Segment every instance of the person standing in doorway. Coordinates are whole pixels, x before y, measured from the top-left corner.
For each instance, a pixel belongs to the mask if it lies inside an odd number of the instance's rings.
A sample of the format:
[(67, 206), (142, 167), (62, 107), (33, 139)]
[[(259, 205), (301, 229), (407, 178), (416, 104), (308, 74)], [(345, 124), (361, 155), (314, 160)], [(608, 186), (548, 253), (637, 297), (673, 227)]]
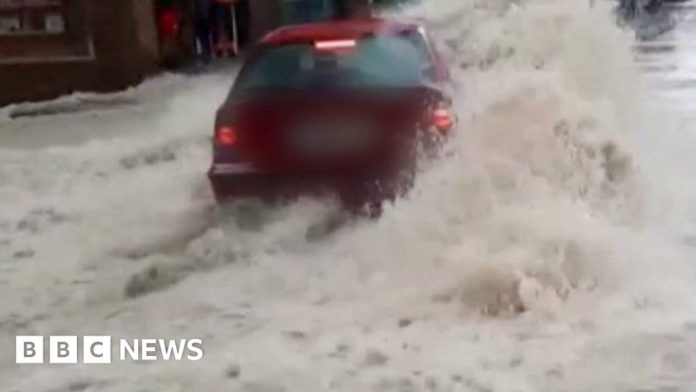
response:
[(226, 56), (231, 53), (236, 54), (237, 50), (236, 43), (236, 38), (235, 23), (233, 9), (236, 5), (236, 0), (216, 0), (213, 2), (212, 23), (214, 48), (216, 53), (221, 56)]
[(194, 0), (194, 27), (197, 44), (197, 52), (200, 58), (205, 64), (209, 63), (212, 56), (212, 34), (213, 0)]
[(181, 59), (182, 52), (181, 41), (181, 36), (183, 16), (182, 7), (179, 0), (158, 0), (156, 5), (158, 33), (160, 54), (160, 59), (163, 65), (168, 68), (175, 68)]

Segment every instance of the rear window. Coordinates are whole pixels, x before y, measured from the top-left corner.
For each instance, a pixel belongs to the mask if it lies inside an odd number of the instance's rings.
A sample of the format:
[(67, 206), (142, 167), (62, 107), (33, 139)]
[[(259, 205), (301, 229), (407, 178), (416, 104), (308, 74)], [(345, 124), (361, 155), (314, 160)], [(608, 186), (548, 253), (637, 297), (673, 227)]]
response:
[(431, 62), (428, 48), (420, 34), (413, 33), (371, 36), (353, 40), (321, 41), (317, 42), (268, 47), (253, 57), (244, 67), (237, 81), (236, 88), (240, 90), (275, 90), (332, 87), (400, 87), (418, 86), (429, 82), (426, 71)]

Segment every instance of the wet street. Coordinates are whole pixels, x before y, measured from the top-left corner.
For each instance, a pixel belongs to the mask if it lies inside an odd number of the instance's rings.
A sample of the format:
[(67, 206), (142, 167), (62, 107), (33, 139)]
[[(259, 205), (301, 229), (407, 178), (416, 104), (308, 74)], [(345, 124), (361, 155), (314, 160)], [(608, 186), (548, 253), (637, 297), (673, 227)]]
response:
[(643, 40), (636, 45), (636, 58), (650, 86), (664, 100), (660, 104), (669, 109), (685, 123), (692, 124), (696, 122), (696, 39), (696, 1), (691, 1), (666, 3), (660, 16), (654, 18), (656, 24), (665, 24), (668, 18), (673, 25), (669, 30), (655, 37)]

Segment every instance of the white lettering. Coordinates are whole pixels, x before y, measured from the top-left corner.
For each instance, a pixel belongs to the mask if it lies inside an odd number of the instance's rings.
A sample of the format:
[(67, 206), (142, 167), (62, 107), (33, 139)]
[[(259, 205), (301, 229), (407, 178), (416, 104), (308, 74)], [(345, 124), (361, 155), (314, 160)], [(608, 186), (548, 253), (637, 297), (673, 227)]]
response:
[(178, 341), (174, 340), (165, 341), (164, 339), (160, 339), (159, 344), (161, 353), (164, 360), (170, 360), (172, 356), (178, 361), (183, 358), (184, 351), (186, 347), (186, 340), (182, 339)]
[(203, 359), (203, 345), (201, 339), (192, 339), (187, 342), (188, 351), (195, 354), (188, 353), (190, 354), (186, 357), (192, 361), (197, 361)]
[(16, 363), (21, 364), (28, 364), (33, 363), (35, 364), (44, 362), (43, 340), (43, 336), (16, 336), (15, 341), (16, 347), (15, 351), (16, 357)]
[(140, 360), (139, 349), (139, 340), (134, 338), (132, 347), (126, 339), (122, 339), (120, 342), (120, 360), (124, 361), (127, 359), (126, 356), (127, 353), (131, 360)]
[(83, 341), (83, 362), (87, 364), (106, 364), (111, 363), (111, 337), (107, 336), (84, 336)]
[(78, 363), (78, 357), (77, 353), (78, 347), (78, 340), (77, 336), (49, 336), (49, 345), (50, 349), (49, 362), (51, 363), (70, 364), (74, 364)]
[(157, 340), (153, 339), (141, 339), (141, 360), (148, 361), (153, 361), (158, 359), (156, 354), (157, 348)]

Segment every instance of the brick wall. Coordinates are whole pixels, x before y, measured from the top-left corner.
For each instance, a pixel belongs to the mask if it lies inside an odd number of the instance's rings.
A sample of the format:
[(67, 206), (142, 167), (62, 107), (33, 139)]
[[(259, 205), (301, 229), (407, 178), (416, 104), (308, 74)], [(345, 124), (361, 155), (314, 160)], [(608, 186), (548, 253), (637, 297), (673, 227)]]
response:
[(110, 91), (124, 88), (139, 82), (147, 75), (156, 70), (157, 54), (157, 41), (154, 23), (152, 0), (68, 0), (76, 13), (86, 20), (83, 26), (74, 26), (63, 39), (70, 35), (73, 42), (85, 43), (88, 36), (92, 36), (93, 58), (89, 59), (89, 49), (81, 51), (80, 56), (59, 56), (47, 49), (58, 50), (55, 42), (33, 42), (20, 38), (5, 37), (0, 43), (5, 48), (21, 43), (25, 54), (24, 59), (8, 60), (9, 56), (0, 56), (0, 106), (13, 102), (44, 100), (77, 91)]

